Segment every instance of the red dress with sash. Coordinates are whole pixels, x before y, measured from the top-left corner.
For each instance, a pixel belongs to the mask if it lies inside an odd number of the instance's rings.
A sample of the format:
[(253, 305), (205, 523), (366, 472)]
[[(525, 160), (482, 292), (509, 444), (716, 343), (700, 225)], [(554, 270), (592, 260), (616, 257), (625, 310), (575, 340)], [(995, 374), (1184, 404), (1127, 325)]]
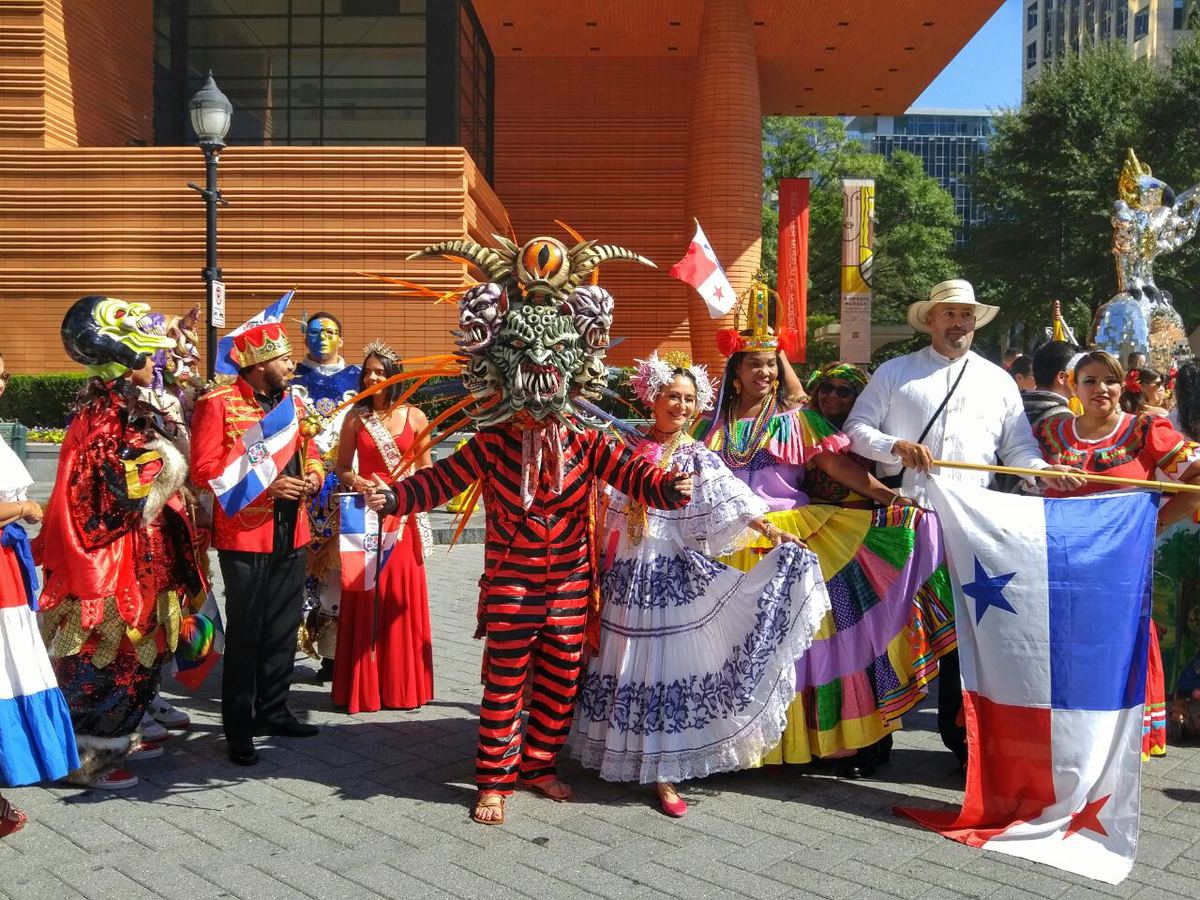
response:
[[(415, 516), (408, 516), (401, 534), (379, 578), (379, 609), (375, 653), (372, 659), (372, 632), (374, 617), (375, 591), (354, 591), (343, 588), (331, 695), (335, 704), (346, 706), (350, 714), (378, 711), (381, 707), (411, 709), (427, 703), (433, 697), (433, 670), (429, 607), (422, 548)], [(389, 466), (367, 427), (360, 428), (356, 440), (358, 475), (372, 481), (377, 473), (389, 484), (394, 482)], [(400, 434), (393, 437), (398, 451), (406, 453), (416, 438), (409, 420)], [(389, 516), (383, 524), (385, 531), (395, 527), (395, 516)]]

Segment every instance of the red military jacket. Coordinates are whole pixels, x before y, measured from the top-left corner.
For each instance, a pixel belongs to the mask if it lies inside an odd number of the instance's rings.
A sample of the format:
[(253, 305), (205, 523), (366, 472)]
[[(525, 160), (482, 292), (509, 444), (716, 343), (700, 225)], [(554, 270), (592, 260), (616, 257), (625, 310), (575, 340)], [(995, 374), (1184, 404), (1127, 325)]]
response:
[[(255, 399), (251, 386), (241, 376), (233, 384), (213, 388), (198, 399), (192, 416), (192, 478), (199, 487), (210, 489), (211, 480), (220, 475), (238, 438), (264, 416), (264, 411)], [(214, 526), (213, 546), (218, 549), (268, 553), (273, 549), (274, 500), (264, 493), (231, 520), (219, 504), (214, 502), (213, 518)], [(306, 505), (300, 501), (296, 524), (294, 547), (302, 547), (308, 543), (310, 536)], [(314, 472), (324, 477), (320, 454), (313, 441), (307, 441), (304, 473)], [(301, 401), (293, 395), (291, 400), (296, 406), (298, 419), (306, 415)]]

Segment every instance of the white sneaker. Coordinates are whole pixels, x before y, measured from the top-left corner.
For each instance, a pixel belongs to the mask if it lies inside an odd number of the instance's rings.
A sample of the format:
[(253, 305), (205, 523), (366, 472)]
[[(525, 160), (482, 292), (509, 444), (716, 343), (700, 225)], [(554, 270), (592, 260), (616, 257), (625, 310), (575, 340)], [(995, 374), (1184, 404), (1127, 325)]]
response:
[(164, 727), (171, 729), (184, 729), (190, 725), (190, 715), (176, 708), (157, 693), (149, 706), (148, 712), (151, 717)]
[(139, 729), (142, 737), (145, 741), (158, 742), (165, 740), (169, 737), (169, 732), (160, 724), (147, 712), (143, 717)]
[(134, 762), (148, 760), (158, 758), (164, 755), (163, 747), (160, 744), (144, 741), (126, 755), (125, 762)]

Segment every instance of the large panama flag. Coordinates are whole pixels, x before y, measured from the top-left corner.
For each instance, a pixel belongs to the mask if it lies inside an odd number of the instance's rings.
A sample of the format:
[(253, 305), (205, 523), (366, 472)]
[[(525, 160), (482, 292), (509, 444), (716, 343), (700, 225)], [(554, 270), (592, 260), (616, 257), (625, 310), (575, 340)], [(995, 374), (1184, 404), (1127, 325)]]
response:
[(1057, 500), (1018, 496), (959, 485), (932, 477), (928, 494), (941, 522), (953, 586), (969, 751), (966, 793), (959, 813), (897, 810), (956, 841), (1043, 863), (1113, 884), (1126, 878), (1134, 862), (1138, 834), (1141, 736), (1147, 659), (1152, 548), (1156, 511), (1155, 494), (1121, 493)]

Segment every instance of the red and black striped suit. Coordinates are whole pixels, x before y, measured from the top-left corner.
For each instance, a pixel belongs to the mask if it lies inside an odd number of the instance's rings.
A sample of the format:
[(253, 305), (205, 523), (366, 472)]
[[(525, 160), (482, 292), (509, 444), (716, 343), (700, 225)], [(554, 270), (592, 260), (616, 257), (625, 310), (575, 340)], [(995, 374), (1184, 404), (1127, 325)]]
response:
[[(397, 483), (400, 513), (427, 510), (443, 504), (482, 477), (487, 515), (484, 577), (481, 581), (486, 631), (486, 683), (481, 707), (476, 781), (479, 789), (511, 794), (518, 776), (529, 782), (547, 781), (555, 777), (555, 757), (570, 731), (579, 671), (586, 611), (592, 575), (588, 538), (589, 492), (599, 477), (626, 494), (656, 508), (675, 508), (685, 503), (672, 488), (667, 473), (595, 432), (564, 433), (562, 492), (552, 492), (549, 454), (545, 454), (531, 505), (526, 510), (521, 499), (522, 431), (510, 425), (482, 430), (457, 453)], [(534, 681), (524, 742), (520, 730), (523, 688), (532, 653), (534, 661)]]

